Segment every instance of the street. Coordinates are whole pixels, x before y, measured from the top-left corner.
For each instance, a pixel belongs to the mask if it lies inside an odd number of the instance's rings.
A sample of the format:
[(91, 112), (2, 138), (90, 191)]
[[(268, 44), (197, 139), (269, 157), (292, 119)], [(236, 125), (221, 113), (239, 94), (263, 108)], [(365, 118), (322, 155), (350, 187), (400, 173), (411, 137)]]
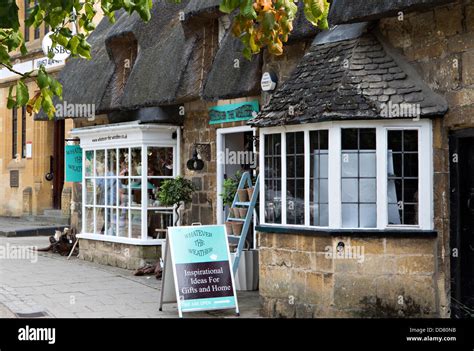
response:
[[(0, 258), (0, 318), (26, 317), (47, 318), (178, 318), (176, 303), (165, 305), (162, 312), (158, 311), (159, 304), (161, 281), (152, 276), (134, 277), (132, 271), (86, 262), (73, 257), (69, 260), (59, 255), (40, 252), (37, 257), (24, 258), (16, 258), (12, 255)], [(258, 292), (237, 292), (241, 318), (259, 318), (259, 301)], [(48, 237), (33, 237), (11, 238), (0, 237), (0, 247), (8, 247), (10, 251), (16, 247), (36, 246), (40, 248), (49, 246)], [(185, 314), (183, 318), (196, 317), (234, 317), (233, 311), (215, 311), (199, 313)]]

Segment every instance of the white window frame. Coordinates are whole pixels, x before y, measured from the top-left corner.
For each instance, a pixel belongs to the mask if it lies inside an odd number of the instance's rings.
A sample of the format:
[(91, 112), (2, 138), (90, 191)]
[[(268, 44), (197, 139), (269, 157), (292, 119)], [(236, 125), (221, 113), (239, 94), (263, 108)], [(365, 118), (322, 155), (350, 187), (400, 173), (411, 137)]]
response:
[[(262, 224), (266, 226), (297, 228), (331, 229), (360, 231), (381, 230), (432, 230), (434, 226), (433, 215), (433, 177), (432, 124), (431, 120), (405, 120), (398, 119), (394, 120), (321, 122), (316, 124), (310, 124), (263, 128), (259, 130), (259, 165), (264, 168), (265, 146), (265, 135), (274, 134), (281, 134), (281, 141), (282, 205), (282, 223), (266, 223), (265, 218), (265, 172), (261, 170), (260, 193), (260, 219)], [(376, 144), (377, 224), (375, 228), (342, 228), (341, 163), (341, 132), (342, 128), (376, 128)], [(419, 180), (418, 225), (388, 225), (387, 184), (387, 130), (418, 130)], [(328, 227), (309, 226), (309, 176), (310, 172), (309, 143), (309, 131), (328, 130), (329, 141), (328, 160), (329, 222)], [(286, 133), (297, 132), (305, 132), (305, 225), (286, 224)]]
[[(172, 211), (174, 224), (176, 215), (173, 207), (148, 207), (148, 191), (147, 186), (148, 178), (156, 178), (169, 179), (180, 175), (180, 152), (181, 128), (177, 126), (149, 124), (139, 124), (135, 122), (114, 125), (80, 128), (71, 131), (72, 135), (80, 137), (83, 151), (82, 198), (82, 232), (76, 237), (87, 239), (138, 245), (163, 245), (167, 239), (148, 239), (148, 211), (164, 209)], [(86, 152), (94, 151), (94, 159), (92, 171), (92, 175), (86, 178), (95, 180), (98, 178), (111, 179), (105, 175), (97, 178), (96, 171), (96, 151), (105, 150), (105, 161), (107, 165), (107, 150), (117, 150), (117, 158), (119, 149), (134, 149), (141, 148), (141, 158), (142, 176), (127, 175), (128, 180), (141, 178), (141, 206), (131, 207), (131, 194), (129, 190), (129, 203), (126, 207), (129, 212), (129, 237), (122, 237), (107, 235), (107, 227), (103, 234), (99, 234), (86, 232), (86, 208), (93, 208), (94, 229), (96, 225), (96, 208), (104, 208), (104, 222), (108, 221), (106, 208), (117, 208), (121, 206), (107, 206), (107, 186), (105, 186), (105, 206), (96, 205), (96, 189), (94, 188), (92, 205), (86, 205), (86, 187), (85, 164)], [(173, 148), (173, 175), (162, 177), (148, 176), (148, 163), (147, 152), (149, 147), (166, 148)], [(141, 238), (131, 238), (131, 210), (141, 210)], [(102, 142), (98, 143), (92, 140), (102, 135), (115, 134), (130, 133), (129, 138), (123, 141)], [(176, 138), (163, 138), (163, 134), (168, 135), (176, 131)], [(117, 175), (116, 180), (120, 179)]]

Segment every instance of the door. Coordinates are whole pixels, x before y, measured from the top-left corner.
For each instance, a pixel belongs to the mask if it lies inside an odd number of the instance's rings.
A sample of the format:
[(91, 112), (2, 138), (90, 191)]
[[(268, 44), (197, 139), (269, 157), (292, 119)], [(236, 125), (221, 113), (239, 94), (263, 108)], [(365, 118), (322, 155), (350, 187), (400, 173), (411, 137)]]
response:
[(250, 127), (245, 126), (241, 127), (222, 128), (217, 130), (217, 180), (217, 198), (216, 215), (218, 224), (223, 224), (226, 216), (226, 208), (223, 203), (222, 198), (223, 184), (225, 179), (233, 177), (239, 172), (251, 171), (255, 169), (257, 160), (255, 150), (254, 130)]
[(61, 209), (61, 202), (62, 192), (64, 184), (64, 161), (65, 153), (64, 155), (65, 143), (65, 124), (64, 120), (56, 120), (54, 123), (54, 140), (52, 165), (53, 171), (53, 209)]
[(451, 255), (452, 291), (452, 311), (453, 317), (460, 318), (465, 318), (474, 317), (474, 136), (467, 136), (464, 134), (459, 134), (450, 140), (451, 148), (451, 162), (452, 166), (451, 183), (451, 192), (452, 196), (451, 201), (451, 249), (454, 250)]

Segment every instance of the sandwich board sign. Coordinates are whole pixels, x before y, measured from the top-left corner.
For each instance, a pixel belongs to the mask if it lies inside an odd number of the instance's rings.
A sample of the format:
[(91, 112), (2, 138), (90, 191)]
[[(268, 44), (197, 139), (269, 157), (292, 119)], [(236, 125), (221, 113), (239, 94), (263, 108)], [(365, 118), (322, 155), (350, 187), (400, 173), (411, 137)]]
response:
[(163, 269), (160, 311), (165, 303), (177, 303), (179, 316), (182, 317), (182, 312), (189, 312), (226, 309), (235, 309), (237, 315), (239, 315), (238, 305), (226, 231), (224, 225), (207, 225), (205, 226), (191, 226), (169, 227), (168, 232), (165, 251), (165, 263)]

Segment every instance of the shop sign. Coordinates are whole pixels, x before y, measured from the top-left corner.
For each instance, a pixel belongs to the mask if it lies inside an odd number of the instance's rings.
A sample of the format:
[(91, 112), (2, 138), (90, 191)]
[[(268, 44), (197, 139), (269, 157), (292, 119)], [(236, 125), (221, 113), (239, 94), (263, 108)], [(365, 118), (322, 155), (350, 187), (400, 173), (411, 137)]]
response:
[(180, 318), (183, 312), (187, 312), (222, 309), (235, 309), (238, 315), (238, 308), (227, 237), (224, 225), (209, 225), (207, 226), (193, 226), (169, 227), (166, 246), (165, 263), (162, 280), (161, 308), (164, 303), (177, 302)]
[(209, 109), (209, 114), (210, 120), (209, 124), (216, 124), (248, 120), (254, 117), (259, 111), (259, 104), (257, 100), (252, 101), (239, 103), (215, 106)]
[(66, 60), (71, 54), (71, 52), (62, 46), (58, 44), (54, 47), (52, 42), (51, 35), (55, 33), (53, 32), (48, 32), (43, 39), (42, 44), (42, 49), (44, 54), (48, 56), (51, 51), (53, 55), (52, 59), (57, 60)]
[(277, 79), (275, 74), (268, 72), (264, 72), (261, 79), (261, 87), (262, 91), (271, 91), (275, 89), (277, 84)]
[(78, 145), (65, 145), (65, 167), (66, 171), (65, 180), (67, 182), (82, 182), (82, 148)]

